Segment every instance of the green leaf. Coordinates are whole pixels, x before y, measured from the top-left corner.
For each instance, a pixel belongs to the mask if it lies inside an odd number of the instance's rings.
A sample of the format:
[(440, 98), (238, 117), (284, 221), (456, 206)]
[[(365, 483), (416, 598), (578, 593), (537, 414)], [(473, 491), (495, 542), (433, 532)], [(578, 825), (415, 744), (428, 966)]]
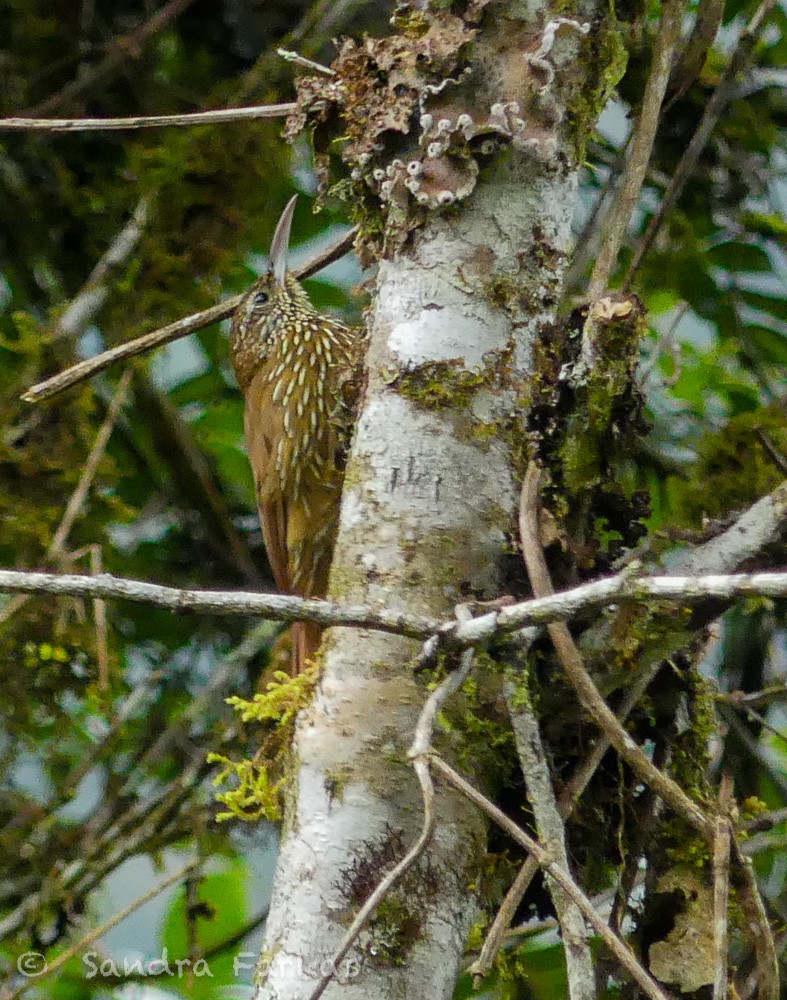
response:
[(743, 334), (747, 341), (752, 344), (756, 351), (765, 361), (782, 367), (787, 366), (787, 336), (782, 333), (761, 325), (747, 325)]
[(743, 214), (743, 223), (748, 230), (768, 238), (775, 238), (782, 241), (787, 237), (787, 220), (776, 214), (769, 215), (753, 212)]
[(772, 264), (769, 256), (763, 248), (756, 244), (737, 241), (731, 241), (718, 244), (710, 248), (705, 255), (707, 261), (711, 264), (733, 272), (768, 272), (772, 270)]
[(750, 307), (773, 316), (782, 321), (787, 322), (787, 298), (783, 296), (778, 296), (756, 291), (741, 290), (739, 293), (743, 301)]

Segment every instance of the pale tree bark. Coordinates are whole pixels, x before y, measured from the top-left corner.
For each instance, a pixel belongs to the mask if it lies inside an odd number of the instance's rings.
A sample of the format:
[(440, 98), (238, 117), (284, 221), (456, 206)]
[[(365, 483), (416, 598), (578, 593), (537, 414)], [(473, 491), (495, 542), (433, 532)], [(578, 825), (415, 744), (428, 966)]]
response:
[[(467, 595), (491, 599), (507, 591), (502, 569), (515, 536), (518, 488), (514, 471), (523, 389), (531, 372), (534, 341), (554, 313), (575, 204), (582, 126), (565, 114), (565, 105), (592, 77), (597, 100), (603, 64), (596, 45), (584, 44), (586, 33), (608, 31), (606, 5), (587, 4), (574, 22), (556, 21), (548, 2), (498, 4), (488, 8), (471, 54), (478, 81), (468, 113), (535, 93), (546, 110), (521, 142), (492, 157), (471, 196), (449, 214), (433, 211), (407, 244), (380, 263), (370, 321), (369, 382), (348, 467), (330, 597), (445, 617)], [(300, 715), (294, 746), (294, 785), (259, 969), (259, 998), (303, 1000), (319, 977), (319, 962), (330, 959), (359, 905), (417, 837), (422, 819), (421, 793), (406, 756), (425, 695), (411, 675), (417, 643), (400, 637), (351, 629), (333, 629), (324, 641), (322, 678), (313, 705)], [(477, 810), (451, 791), (438, 790), (438, 828), (427, 857), (361, 935), (341, 983), (331, 983), (324, 996), (447, 999), (454, 990), (466, 935), (475, 909), (472, 887), (485, 849), (484, 827)]]

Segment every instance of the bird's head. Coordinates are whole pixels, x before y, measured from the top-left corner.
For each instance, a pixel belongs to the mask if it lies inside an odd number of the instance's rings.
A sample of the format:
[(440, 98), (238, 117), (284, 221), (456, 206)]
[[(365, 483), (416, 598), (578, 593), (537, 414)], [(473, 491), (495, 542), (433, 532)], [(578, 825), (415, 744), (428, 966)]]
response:
[(292, 220), (298, 195), (291, 198), (282, 213), (272, 239), (268, 269), (250, 288), (241, 301), (232, 319), (230, 334), (230, 346), (233, 364), (240, 387), (244, 390), (260, 366), (286, 346), (286, 338), (291, 335), (295, 323), (314, 314), (314, 309), (305, 291), (297, 280), (286, 268)]

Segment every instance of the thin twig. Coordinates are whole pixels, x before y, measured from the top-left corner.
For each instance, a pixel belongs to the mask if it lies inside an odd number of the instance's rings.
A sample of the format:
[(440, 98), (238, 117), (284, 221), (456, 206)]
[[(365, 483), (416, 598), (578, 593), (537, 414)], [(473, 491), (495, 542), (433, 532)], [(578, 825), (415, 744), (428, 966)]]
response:
[(31, 986), (36, 985), (62, 967), (84, 949), (117, 925), (129, 915), (153, 899), (163, 891), (180, 881), (192, 871), (198, 863), (192, 860), (107, 920), (57, 956), (55, 960), (48, 964), (44, 971), (24, 983), (3, 1000), (16, 1000), (26, 992)]
[[(538, 838), (555, 862), (570, 876), (564, 817), (558, 805), (536, 715), (532, 706), (532, 698), (526, 673), (519, 677), (511, 677), (505, 682), (504, 691), (528, 798), (533, 810)], [(558, 885), (548, 878), (547, 882), (555, 907), (563, 940), (569, 998), (592, 1000), (596, 995), (593, 957), (590, 950), (585, 922), (579, 909)]]
[(171, 115), (110, 118), (79, 118), (67, 119), (14, 117), (0, 118), (0, 131), (74, 132), (132, 130), (147, 128), (183, 127), (285, 117), (297, 109), (296, 103), (283, 103), (279, 104), (220, 109)]
[[(683, 790), (679, 785), (657, 768), (621, 725), (599, 692), (586, 668), (581, 654), (567, 626), (561, 622), (552, 622), (547, 627), (562, 667), (582, 706), (608, 738), (615, 749), (629, 764), (640, 779), (647, 784), (676, 812), (708, 840), (712, 840), (714, 829), (712, 823), (702, 810)], [(540, 597), (554, 593), (539, 537), (538, 519), (541, 473), (539, 467), (531, 460), (524, 479), (520, 505), (520, 532), (523, 552), (533, 592)]]
[[(538, 869), (538, 865), (532, 857), (527, 857), (505, 897), (486, 936), (479, 957), (470, 970), (471, 975), (481, 980), (488, 975), (503, 944), (514, 916)], [(578, 802), (611, 746), (606, 734), (601, 733), (587, 757), (577, 768), (560, 795), (557, 805), (561, 818), (568, 819), (572, 814)], [(639, 674), (627, 691), (619, 711), (618, 717), (622, 725), (644, 694), (650, 683), (661, 668), (661, 663), (655, 663)]]
[(294, 51), (281, 48), (277, 48), (277, 54), (287, 61), (301, 66), (314, 72), (330, 76), (336, 76), (336, 71), (331, 68), (313, 60), (305, 57)]
[(431, 764), (443, 778), (491, 817), (503, 830), (532, 855), (540, 867), (556, 881), (578, 907), (585, 918), (617, 959), (651, 1000), (669, 1000), (668, 996), (643, 967), (626, 943), (617, 936), (581, 889), (559, 865), (554, 862), (548, 852), (505, 814), (437, 755), (432, 753)]
[(686, 93), (701, 71), (706, 61), (708, 52), (714, 42), (723, 20), (725, 0), (704, 0), (698, 6), (695, 22), (690, 35), (670, 75), (668, 91), (669, 99), (664, 108), (664, 114)]
[(589, 282), (587, 297), (592, 302), (607, 290), (634, 209), (638, 201), (651, 155), (660, 117), (660, 112), (673, 64), (673, 59), (680, 36), (685, 0), (664, 0), (661, 6), (661, 18), (654, 46), (652, 65), (643, 96), (642, 109), (635, 128), (623, 174), (605, 224), (605, 235), (598, 253)]
[(107, 55), (96, 65), (87, 69), (56, 93), (41, 102), (32, 109), (31, 114), (37, 117), (46, 114), (83, 93), (100, 80), (110, 74), (130, 58), (139, 56), (144, 45), (167, 25), (186, 10), (195, 0), (171, 0), (157, 11), (133, 33), (111, 40)]
[(756, 428), (756, 433), (771, 458), (783, 474), (787, 475), (787, 455), (777, 447), (775, 443), (767, 432), (762, 428)]
[[(780, 766), (776, 765), (774, 760), (769, 758), (767, 751), (753, 735), (750, 730), (727, 706), (721, 705), (719, 709), (719, 714), (752, 756), (767, 772), (770, 778), (781, 790), (783, 794), (787, 796), (787, 780)], [(776, 732), (779, 738), (783, 738), (783, 733)]]
[[(309, 996), (309, 1000), (318, 1000), (333, 979), (340, 964), (380, 904), (420, 858), (427, 848), (432, 838), (435, 826), (434, 803), (434, 788), (429, 765), (435, 721), (438, 713), (449, 697), (461, 687), (472, 669), (474, 656), (473, 650), (466, 650), (462, 656), (460, 667), (448, 675), (429, 697), (424, 705), (417, 724), (413, 741), (408, 754), (421, 787), (424, 813), (422, 830), (417, 840), (410, 850), (379, 883), (356, 916), (328, 965), (328, 970)], [(462, 605), (456, 608), (458, 618), (466, 620), (469, 614)]]
[[(101, 372), (113, 364), (147, 352), (230, 317), (243, 299), (243, 295), (237, 295), (206, 310), (181, 318), (173, 323), (148, 333), (81, 362), (30, 388), (21, 396), (26, 402), (35, 402), (49, 398)], [(357, 231), (354, 227), (293, 272), (300, 279), (307, 278), (346, 254), (351, 248)]]
[(128, 261), (139, 241), (149, 218), (152, 199), (148, 196), (143, 196), (139, 200), (131, 216), (96, 264), (82, 287), (55, 322), (51, 333), (52, 339), (64, 336), (75, 338), (81, 335), (102, 307), (109, 294), (108, 279), (112, 271), (118, 269)]
[(700, 577), (644, 577), (637, 579), (613, 577), (546, 597), (522, 602), (462, 623), (437, 621), (411, 612), (400, 612), (361, 605), (345, 605), (322, 599), (241, 591), (215, 591), (179, 589), (121, 577), (0, 570), (0, 593), (33, 593), (129, 600), (161, 607), (176, 613), (200, 612), (221, 615), (258, 615), (283, 622), (310, 621), (328, 626), (364, 627), (424, 640), (439, 634), (442, 644), (463, 648), (478, 645), (495, 636), (517, 631), (528, 626), (564, 621), (583, 611), (622, 601), (642, 602), (651, 599), (685, 602), (715, 598), (727, 600), (743, 596), (787, 597), (787, 573), (736, 574)]
[(732, 797), (732, 781), (726, 773), (722, 778), (718, 801), (718, 812), (715, 823), (713, 858), (714, 900), (714, 931), (715, 975), (713, 987), (713, 1000), (727, 1000), (728, 992), (728, 927), (731, 827), (729, 811)]
[(50, 561), (56, 558), (62, 553), (73, 526), (83, 509), (86, 498), (97, 472), (122, 407), (126, 399), (133, 372), (130, 368), (121, 375), (103, 421), (86, 460), (77, 486), (69, 500), (58, 528), (47, 550), (45, 558)]
[(643, 260), (653, 243), (666, 217), (678, 201), (689, 178), (696, 168), (699, 158), (728, 103), (734, 97), (738, 76), (747, 66), (753, 54), (756, 42), (765, 20), (775, 5), (776, 0), (765, 0), (761, 4), (744, 30), (718, 84), (707, 102), (701, 119), (685, 151), (672, 176), (670, 185), (636, 250), (622, 286), (622, 291), (628, 291)]
[[(92, 446), (76, 488), (70, 497), (58, 527), (44, 557), (48, 564), (62, 556), (67, 541), (76, 519), (82, 511), (84, 503), (102, 458), (121, 408), (126, 397), (132, 373), (130, 369), (122, 375), (103, 421)], [(4, 624), (25, 605), (30, 598), (30, 594), (20, 594), (0, 610), (0, 625)]]

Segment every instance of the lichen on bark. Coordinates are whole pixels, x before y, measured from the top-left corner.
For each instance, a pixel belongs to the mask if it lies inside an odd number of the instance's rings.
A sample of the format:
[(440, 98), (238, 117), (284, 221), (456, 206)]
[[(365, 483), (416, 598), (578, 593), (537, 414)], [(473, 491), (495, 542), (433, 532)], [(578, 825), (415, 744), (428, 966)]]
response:
[[(389, 38), (342, 44), (331, 76), (304, 78), (289, 133), (311, 129), (324, 192), (340, 193), (360, 228), (358, 252), (379, 265), (369, 319), (368, 383), (349, 460), (329, 596), (447, 617), (457, 603), (509, 593), (518, 496), (517, 468), (525, 442), (525, 411), (536, 343), (554, 317), (570, 240), (579, 166), (575, 129), (565, 104), (598, 68), (588, 37), (613, 21), (606, 5), (585, 4), (577, 17), (556, 16), (550, 3), (404, 4)], [(348, 911), (358, 907), (344, 874), (375, 844), (415, 841), (422, 819), (421, 793), (405, 757), (426, 692), (411, 675), (416, 644), (403, 638), (351, 629), (333, 629), (323, 649), (324, 667), (314, 701), (299, 717), (294, 747), (299, 769), (291, 833), (283, 843), (264, 947), (286, 955), (329, 954), (345, 930)], [(478, 874), (484, 862), (484, 822), (465, 800), (441, 788), (437, 797), (437, 829), (425, 862), (436, 875), (434, 892), (424, 901), (406, 962), (362, 963), (359, 978), (325, 992), (348, 1000), (373, 995), (447, 998), (453, 993), (466, 937), (477, 912)], [(478, 714), (474, 692), (464, 692), (463, 741), (448, 733), (445, 746), (482, 786), (501, 758), (473, 747), (502, 737), (503, 725)], [(305, 988), (271, 966), (259, 997), (300, 998)]]

